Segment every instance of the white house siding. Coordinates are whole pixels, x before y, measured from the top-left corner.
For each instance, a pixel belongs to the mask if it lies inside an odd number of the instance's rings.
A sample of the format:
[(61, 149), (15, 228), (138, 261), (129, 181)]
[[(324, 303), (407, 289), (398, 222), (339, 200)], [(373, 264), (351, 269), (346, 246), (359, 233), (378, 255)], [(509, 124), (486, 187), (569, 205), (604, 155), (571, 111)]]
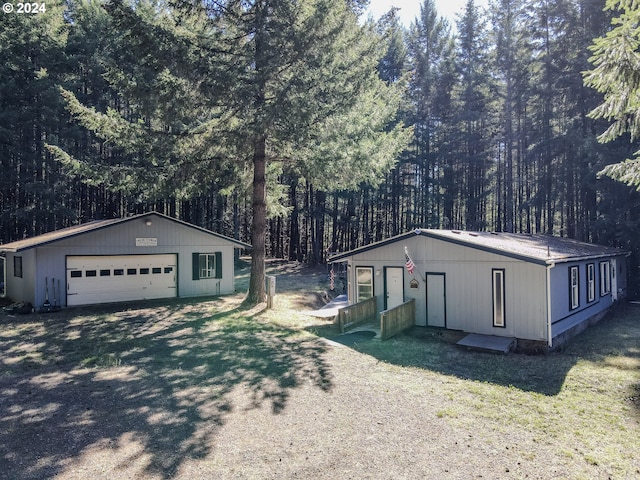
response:
[[(32, 287), (36, 277), (36, 252), (33, 250), (29, 250), (16, 254), (6, 254), (6, 266), (7, 270), (6, 275), (7, 279), (6, 286), (6, 296), (12, 299), (17, 299), (21, 301), (27, 301), (36, 305)], [(14, 264), (14, 256), (22, 257), (22, 266), (23, 272), (22, 277), (15, 277)]]
[[(446, 328), (485, 334), (522, 338), (539, 341), (547, 341), (546, 281), (546, 267), (488, 252), (420, 235), (355, 254), (351, 260), (352, 289), (355, 288), (355, 268), (359, 266), (369, 266), (374, 268), (374, 291), (378, 298), (378, 310), (384, 309), (384, 267), (405, 265), (404, 252), (405, 245), (416, 267), (413, 277), (405, 270), (405, 300), (416, 298), (416, 324), (426, 326), (426, 301), (425, 276), (427, 272), (445, 274), (446, 304)], [(492, 278), (492, 269), (505, 269), (505, 327), (493, 327)], [(410, 289), (410, 282), (415, 277), (419, 282), (419, 289)]]

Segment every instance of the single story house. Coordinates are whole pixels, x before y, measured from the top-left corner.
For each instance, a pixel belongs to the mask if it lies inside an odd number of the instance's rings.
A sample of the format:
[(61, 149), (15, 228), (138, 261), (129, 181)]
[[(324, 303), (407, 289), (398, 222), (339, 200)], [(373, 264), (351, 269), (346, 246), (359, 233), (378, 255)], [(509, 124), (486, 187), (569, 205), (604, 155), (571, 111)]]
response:
[(372, 296), (377, 296), (378, 311), (389, 309), (415, 298), (416, 325), (438, 327), (476, 334), (515, 338), (520, 345), (554, 347), (592, 322), (600, 319), (613, 303), (626, 296), (626, 252), (616, 248), (606, 247), (554, 236), (449, 230), (417, 229), (417, 230), (333, 256), (329, 262), (347, 262), (347, 286), (350, 303), (356, 303)]
[(73, 306), (148, 299), (230, 294), (234, 292), (234, 249), (247, 249), (250, 245), (159, 213), (154, 212), (123, 218), (94, 221), (2, 245), (0, 249), (5, 261), (6, 296), (16, 302), (29, 302), (38, 310), (45, 306)]

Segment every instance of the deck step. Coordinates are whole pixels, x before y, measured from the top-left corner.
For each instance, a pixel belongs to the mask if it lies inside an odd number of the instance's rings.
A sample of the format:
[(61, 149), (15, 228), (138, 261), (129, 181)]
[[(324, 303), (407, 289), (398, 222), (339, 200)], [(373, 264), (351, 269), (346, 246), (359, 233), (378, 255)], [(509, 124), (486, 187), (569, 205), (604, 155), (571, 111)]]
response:
[(513, 348), (516, 341), (516, 338), (474, 334), (469, 334), (456, 343), (456, 344), (472, 349), (490, 352), (507, 353)]

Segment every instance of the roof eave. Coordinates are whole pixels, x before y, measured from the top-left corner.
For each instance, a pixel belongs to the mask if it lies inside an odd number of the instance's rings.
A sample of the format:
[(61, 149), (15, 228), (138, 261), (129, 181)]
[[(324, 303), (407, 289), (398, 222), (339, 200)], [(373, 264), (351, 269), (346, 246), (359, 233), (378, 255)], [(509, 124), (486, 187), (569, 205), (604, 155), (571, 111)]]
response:
[(240, 241), (217, 233), (181, 220), (173, 218), (158, 212), (149, 212), (119, 219), (115, 219), (111, 222), (95, 226), (95, 228), (90, 228), (57, 238), (21, 247), (14, 247), (6, 249), (0, 244), (0, 252), (13, 253), (17, 253), (31, 249), (36, 248), (92, 232), (98, 231), (112, 226), (153, 215), (181, 224), (188, 227), (197, 229), (207, 234), (226, 240), (233, 244), (235, 248), (248, 249), (253, 249), (251, 245)]

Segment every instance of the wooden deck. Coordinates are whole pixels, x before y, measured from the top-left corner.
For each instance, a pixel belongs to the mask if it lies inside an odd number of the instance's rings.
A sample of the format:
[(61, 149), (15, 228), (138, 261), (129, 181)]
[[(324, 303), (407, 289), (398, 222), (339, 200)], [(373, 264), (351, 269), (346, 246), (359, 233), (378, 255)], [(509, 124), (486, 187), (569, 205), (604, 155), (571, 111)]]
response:
[(516, 338), (474, 334), (469, 334), (457, 342), (457, 345), (463, 346), (471, 349), (489, 352), (500, 353), (506, 354), (515, 346)]

